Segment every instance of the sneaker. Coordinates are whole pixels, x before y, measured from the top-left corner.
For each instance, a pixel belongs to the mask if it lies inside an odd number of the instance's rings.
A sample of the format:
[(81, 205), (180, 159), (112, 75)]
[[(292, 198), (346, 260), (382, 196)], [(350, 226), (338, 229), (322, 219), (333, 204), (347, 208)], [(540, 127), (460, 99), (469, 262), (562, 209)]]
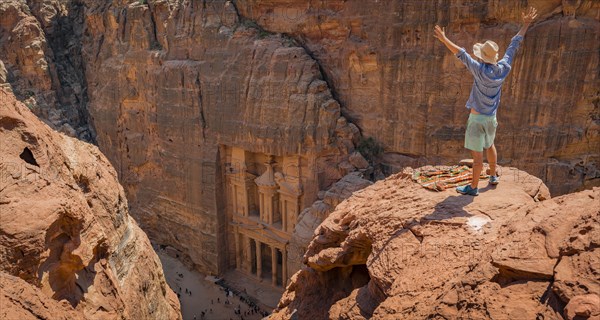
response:
[(476, 196), (480, 193), (478, 193), (478, 188), (473, 188), (469, 185), (464, 185), (466, 186), (461, 186), (456, 188), (456, 191), (461, 194), (466, 195)]
[(489, 179), (489, 184), (494, 185), (500, 184), (499, 183), (499, 177), (497, 176), (490, 176)]

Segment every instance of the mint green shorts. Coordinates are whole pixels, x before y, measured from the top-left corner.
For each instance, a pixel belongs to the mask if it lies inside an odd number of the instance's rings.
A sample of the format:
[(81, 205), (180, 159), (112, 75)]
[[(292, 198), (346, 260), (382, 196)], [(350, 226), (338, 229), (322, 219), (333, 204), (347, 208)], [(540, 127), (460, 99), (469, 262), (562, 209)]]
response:
[(465, 148), (475, 151), (480, 152), (492, 146), (494, 142), (496, 131), (498, 124), (495, 114), (491, 116), (478, 114), (469, 114), (469, 115), (465, 137)]

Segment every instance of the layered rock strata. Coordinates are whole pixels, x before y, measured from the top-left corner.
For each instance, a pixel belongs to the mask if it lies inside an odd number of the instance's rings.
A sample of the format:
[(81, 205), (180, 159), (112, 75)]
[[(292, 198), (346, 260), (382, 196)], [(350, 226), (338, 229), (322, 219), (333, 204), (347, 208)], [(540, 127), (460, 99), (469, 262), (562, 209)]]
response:
[[(57, 128), (72, 135), (96, 137), (98, 145), (116, 169), (131, 205), (131, 213), (157, 244), (173, 246), (187, 264), (207, 273), (220, 274), (231, 268), (241, 268), (258, 276), (256, 248), (263, 248), (265, 264), (291, 263), (288, 272), (300, 265), (295, 259), (306, 245), (306, 226), (320, 223), (301, 211), (312, 206), (320, 193), (353, 170), (368, 170), (369, 164), (353, 154), (360, 132), (386, 147), (382, 161), (388, 172), (419, 163), (454, 163), (465, 156), (462, 143), (466, 113), (464, 106), (471, 83), (463, 66), (432, 37), (433, 24), (448, 25), (448, 35), (465, 47), (484, 38), (494, 38), (503, 48), (518, 29), (519, 12), (524, 3), (461, 1), (381, 1), (337, 0), (314, 2), (281, 0), (195, 1), (157, 0), (139, 1), (47, 0), (41, 1), (10, 0), (0, 3), (0, 27), (0, 82), (6, 82), (34, 111)], [(502, 163), (518, 167), (542, 178), (556, 195), (598, 184), (599, 139), (598, 86), (598, 63), (598, 4), (593, 1), (529, 1), (541, 11), (541, 19), (529, 32), (507, 82), (499, 116), (500, 126), (497, 143)], [(270, 205), (262, 212), (260, 198), (267, 194)], [(291, 252), (283, 259), (287, 244)], [(290, 200), (289, 210), (280, 209)]]
[[(285, 261), (285, 247), (293, 232), (299, 212), (316, 201), (318, 191), (327, 188), (355, 167), (338, 167), (354, 150), (354, 142), (359, 136), (358, 129), (341, 117), (340, 108), (322, 77), (319, 66), (292, 38), (267, 33), (250, 21), (240, 19), (233, 3), (228, 1), (184, 2), (163, 1), (127, 2), (114, 0), (108, 2), (86, 1), (83, 47), (88, 93), (90, 99), (89, 110), (96, 128), (99, 146), (115, 166), (127, 193), (133, 214), (155, 242), (177, 248), (182, 259), (203, 272), (217, 274), (236, 267), (257, 274), (254, 248)], [(265, 263), (271, 264), (272, 257), (264, 256)]]

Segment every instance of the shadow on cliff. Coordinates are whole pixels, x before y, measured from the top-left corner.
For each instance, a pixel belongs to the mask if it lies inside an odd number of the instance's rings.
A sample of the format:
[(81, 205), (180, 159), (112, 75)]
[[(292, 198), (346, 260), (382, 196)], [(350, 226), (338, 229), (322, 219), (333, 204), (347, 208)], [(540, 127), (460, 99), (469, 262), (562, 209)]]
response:
[(92, 250), (93, 257), (86, 266), (81, 257), (73, 252), (78, 251), (81, 244), (81, 221), (71, 217), (63, 215), (48, 227), (45, 249), (49, 250), (49, 255), (45, 261), (41, 264), (38, 270), (38, 277), (39, 281), (44, 281), (44, 274), (47, 274), (47, 281), (53, 292), (52, 298), (59, 301), (65, 299), (74, 307), (78, 305), (88, 291), (89, 287), (93, 285), (95, 277), (98, 272), (96, 269), (97, 262), (108, 257), (108, 249), (104, 240), (100, 240)]
[[(456, 193), (456, 195), (449, 196), (445, 199), (437, 204), (433, 212), (421, 218), (421, 221), (441, 220), (450, 219), (458, 217), (468, 217), (473, 216), (463, 208), (468, 205), (474, 201), (475, 197), (467, 195), (463, 195)], [(489, 185), (478, 190), (480, 194), (484, 193), (489, 190), (492, 190), (496, 187)]]

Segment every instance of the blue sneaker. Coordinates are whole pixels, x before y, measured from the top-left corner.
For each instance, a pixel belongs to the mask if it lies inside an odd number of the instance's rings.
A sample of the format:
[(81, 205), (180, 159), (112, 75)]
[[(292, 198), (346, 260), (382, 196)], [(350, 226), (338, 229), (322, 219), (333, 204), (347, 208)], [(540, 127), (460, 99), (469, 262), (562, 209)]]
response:
[(500, 184), (499, 183), (499, 177), (497, 176), (490, 176), (489, 179), (489, 184), (494, 185)]
[(478, 196), (478, 188), (473, 188), (469, 185), (464, 185), (466, 186), (460, 186), (456, 188), (456, 191), (464, 195)]

